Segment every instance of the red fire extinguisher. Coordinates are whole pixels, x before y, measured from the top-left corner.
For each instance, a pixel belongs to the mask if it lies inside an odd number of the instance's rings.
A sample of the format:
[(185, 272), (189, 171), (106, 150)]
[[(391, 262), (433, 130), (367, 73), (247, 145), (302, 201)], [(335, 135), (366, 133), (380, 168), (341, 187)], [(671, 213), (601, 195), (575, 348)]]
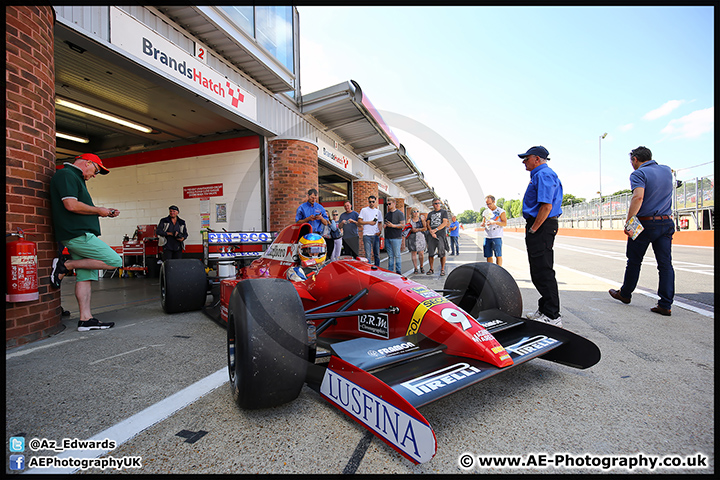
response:
[[(25, 232), (19, 227), (17, 233), (6, 234), (6, 263), (7, 267), (6, 278), (6, 302), (21, 302), (39, 300), (38, 283), (37, 248), (35, 243), (25, 239)], [(8, 237), (14, 236), (19, 239), (8, 241)]]

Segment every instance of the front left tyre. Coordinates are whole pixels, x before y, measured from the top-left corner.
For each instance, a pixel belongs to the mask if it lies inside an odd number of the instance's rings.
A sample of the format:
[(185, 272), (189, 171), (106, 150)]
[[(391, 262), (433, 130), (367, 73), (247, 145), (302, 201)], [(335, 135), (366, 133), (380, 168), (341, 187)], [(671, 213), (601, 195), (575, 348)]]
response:
[(444, 285), (444, 290), (453, 292), (453, 302), (475, 318), (484, 310), (497, 309), (517, 317), (522, 316), (522, 295), (516, 282), (507, 270), (493, 263), (485, 262), (477, 262), (462, 265), (453, 269), (448, 276)]
[(287, 403), (298, 397), (305, 382), (309, 361), (308, 327), (303, 306), (295, 287), (285, 279), (264, 278), (244, 280), (238, 283), (231, 296), (228, 308), (227, 345), (228, 371), (234, 399), (241, 408), (248, 409), (269, 408)]

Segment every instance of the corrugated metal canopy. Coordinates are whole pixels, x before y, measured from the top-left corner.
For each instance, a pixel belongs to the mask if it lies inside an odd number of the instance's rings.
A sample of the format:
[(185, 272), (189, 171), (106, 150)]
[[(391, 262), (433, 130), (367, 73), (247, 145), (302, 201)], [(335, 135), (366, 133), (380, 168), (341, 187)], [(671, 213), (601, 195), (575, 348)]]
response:
[[(272, 56), (267, 53), (230, 21), (215, 7), (191, 6), (155, 6), (159, 11), (166, 15), (219, 54), (267, 88), (273, 93), (287, 92), (293, 90), (295, 80), (293, 75), (285, 70)], [(275, 65), (275, 69), (268, 66)]]
[(350, 80), (300, 97), (301, 113), (313, 116), (329, 130), (341, 137), (358, 155), (388, 146), (399, 147), (399, 142), (367, 97), (363, 94), (359, 85), (354, 81)]
[(436, 197), (435, 190), (424, 180), (424, 175), (417, 167), (408, 154), (404, 146), (401, 143), (397, 148), (393, 147), (389, 147), (377, 150), (364, 155), (363, 156), (367, 162), (381, 171), (392, 181), (406, 190), (412, 196), (424, 203)]

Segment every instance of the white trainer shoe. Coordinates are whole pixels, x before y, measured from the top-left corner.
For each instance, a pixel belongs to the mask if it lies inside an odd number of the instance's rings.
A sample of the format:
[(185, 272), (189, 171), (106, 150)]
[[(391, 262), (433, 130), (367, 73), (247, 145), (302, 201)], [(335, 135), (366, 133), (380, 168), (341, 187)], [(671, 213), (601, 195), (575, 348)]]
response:
[(555, 319), (550, 318), (544, 314), (537, 311), (535, 313), (526, 315), (526, 318), (537, 321), (550, 324), (555, 326), (562, 327), (562, 317), (560, 316)]

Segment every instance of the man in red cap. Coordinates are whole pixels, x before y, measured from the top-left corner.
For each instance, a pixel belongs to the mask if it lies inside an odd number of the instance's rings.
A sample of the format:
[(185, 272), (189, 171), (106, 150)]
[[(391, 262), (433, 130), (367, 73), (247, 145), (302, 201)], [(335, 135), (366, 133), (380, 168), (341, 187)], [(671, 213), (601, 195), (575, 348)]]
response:
[(98, 155), (87, 153), (76, 157), (73, 163), (65, 162), (64, 167), (56, 172), (50, 183), (50, 196), (54, 230), (57, 241), (65, 245), (70, 254), (70, 259), (63, 257), (54, 259), (50, 282), (53, 287), (59, 288), (63, 277), (72, 270), (76, 270), (77, 278), (75, 292), (79, 307), (80, 317), (78, 324), (78, 332), (111, 328), (115, 323), (103, 323), (92, 316), (90, 305), (91, 301), (91, 282), (99, 279), (98, 269), (114, 269), (122, 266), (122, 259), (115, 251), (97, 237), (100, 235), (99, 217), (116, 217), (121, 213), (117, 209), (95, 206), (86, 186), (86, 181), (100, 174), (109, 174)]

